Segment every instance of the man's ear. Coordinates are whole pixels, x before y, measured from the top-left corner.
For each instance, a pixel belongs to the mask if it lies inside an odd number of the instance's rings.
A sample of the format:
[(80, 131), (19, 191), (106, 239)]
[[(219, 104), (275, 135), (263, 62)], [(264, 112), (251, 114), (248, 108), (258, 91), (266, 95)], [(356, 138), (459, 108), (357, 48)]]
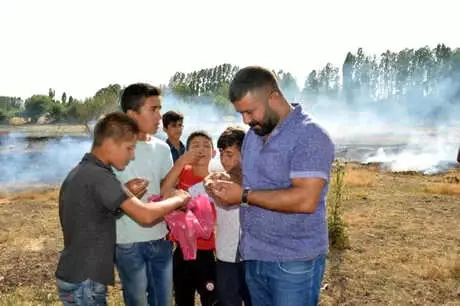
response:
[(273, 91), (270, 95), (267, 102), (270, 108), (275, 109), (277, 107), (278, 103), (279, 102), (281, 97), (280, 95), (277, 91)]
[(216, 151), (217, 150), (213, 149), (212, 153), (212, 157), (213, 159), (216, 155)]

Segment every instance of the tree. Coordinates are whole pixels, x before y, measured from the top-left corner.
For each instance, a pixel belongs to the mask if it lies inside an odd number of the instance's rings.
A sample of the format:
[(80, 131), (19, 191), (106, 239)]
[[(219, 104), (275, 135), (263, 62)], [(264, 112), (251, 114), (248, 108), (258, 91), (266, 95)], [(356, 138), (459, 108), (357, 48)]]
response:
[(354, 55), (350, 52), (348, 52), (345, 59), (342, 69), (343, 89), (345, 98), (347, 102), (347, 103), (352, 104), (354, 101), (354, 90), (355, 92), (354, 83), (354, 71), (356, 59)]
[(52, 103), (52, 104), (49, 109), (49, 113), (53, 120), (57, 122), (61, 122), (65, 120), (66, 118), (66, 110), (65, 105), (58, 103)]
[(49, 88), (49, 90), (48, 95), (51, 100), (54, 100), (55, 96), (55, 90), (51, 88)]
[(25, 115), (35, 121), (42, 115), (49, 111), (50, 107), (52, 106), (53, 102), (50, 96), (40, 95), (33, 95), (25, 101)]
[(65, 92), (63, 92), (62, 95), (61, 100), (62, 104), (66, 104), (67, 98), (67, 96)]
[(285, 73), (282, 70), (278, 75), (279, 80), (279, 84), (282, 90), (286, 96), (287, 100), (290, 101), (294, 102), (297, 97), (299, 93), (299, 87), (298, 87), (296, 79), (289, 72)]

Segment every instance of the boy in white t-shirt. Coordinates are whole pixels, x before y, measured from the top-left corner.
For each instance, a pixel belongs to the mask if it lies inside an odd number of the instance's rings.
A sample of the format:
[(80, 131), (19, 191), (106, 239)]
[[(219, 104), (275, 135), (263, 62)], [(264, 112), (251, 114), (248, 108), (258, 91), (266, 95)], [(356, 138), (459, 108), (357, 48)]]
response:
[[(243, 262), (239, 261), (238, 249), (240, 234), (239, 206), (227, 207), (216, 205), (217, 220), (216, 237), (216, 254), (217, 258), (216, 271), (217, 291), (219, 306), (225, 306), (236, 305), (241, 306), (243, 301), (245, 306), (251, 305), (249, 294), (245, 281)], [(236, 168), (240, 167), (241, 158), (240, 153), (241, 147), (245, 134), (244, 130), (232, 127), (228, 127), (218, 138), (217, 144), (220, 154), (220, 160), (224, 169), (228, 172)]]
[[(125, 214), (116, 221), (116, 246), (115, 259), (123, 289), (123, 296), (125, 305), (130, 306), (146, 305), (169, 306), (172, 302), (172, 261), (173, 243), (166, 238), (168, 231), (166, 224), (163, 220), (149, 226), (139, 224), (129, 216)], [(117, 178), (124, 183), (135, 177), (140, 177), (149, 180), (148, 189), (142, 200), (146, 202), (149, 196), (163, 194), (162, 182), (174, 164), (168, 145), (163, 141), (153, 136), (158, 131), (162, 118), (161, 114), (162, 98), (160, 88), (145, 83), (137, 83), (130, 85), (124, 89), (121, 98), (121, 107), (124, 112), (136, 121), (140, 131), (135, 149), (136, 158), (122, 171), (116, 171)]]

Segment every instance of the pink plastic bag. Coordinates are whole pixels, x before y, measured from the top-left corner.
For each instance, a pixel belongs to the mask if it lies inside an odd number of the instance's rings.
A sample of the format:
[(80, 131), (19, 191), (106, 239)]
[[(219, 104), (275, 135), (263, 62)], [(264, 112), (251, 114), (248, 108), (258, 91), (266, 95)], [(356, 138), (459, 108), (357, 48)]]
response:
[[(212, 205), (207, 194), (200, 194), (189, 201), (186, 211), (173, 211), (164, 217), (167, 224), (170, 230), (171, 235), (177, 240), (184, 256), (184, 260), (192, 260), (196, 259), (197, 243), (197, 238), (209, 239), (214, 231), (214, 219)], [(161, 200), (160, 196), (156, 195), (149, 197), (148, 201), (153, 202)]]

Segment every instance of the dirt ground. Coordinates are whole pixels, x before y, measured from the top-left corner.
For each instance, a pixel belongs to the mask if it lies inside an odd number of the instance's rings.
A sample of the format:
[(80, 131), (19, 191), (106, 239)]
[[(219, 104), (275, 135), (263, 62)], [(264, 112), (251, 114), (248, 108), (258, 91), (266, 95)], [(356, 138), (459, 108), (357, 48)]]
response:
[[(413, 172), (399, 173), (382, 172), (377, 165), (363, 166), (349, 163), (346, 167), (344, 214), (350, 246), (345, 251), (330, 251), (321, 299), (321, 305), (460, 305), (460, 168), (439, 175), (425, 176)], [(62, 246), (62, 237), (59, 226), (57, 200), (57, 188), (0, 195), (0, 305), (59, 305), (53, 282), (58, 253)], [(109, 305), (122, 305), (120, 286), (118, 284), (110, 290)]]

